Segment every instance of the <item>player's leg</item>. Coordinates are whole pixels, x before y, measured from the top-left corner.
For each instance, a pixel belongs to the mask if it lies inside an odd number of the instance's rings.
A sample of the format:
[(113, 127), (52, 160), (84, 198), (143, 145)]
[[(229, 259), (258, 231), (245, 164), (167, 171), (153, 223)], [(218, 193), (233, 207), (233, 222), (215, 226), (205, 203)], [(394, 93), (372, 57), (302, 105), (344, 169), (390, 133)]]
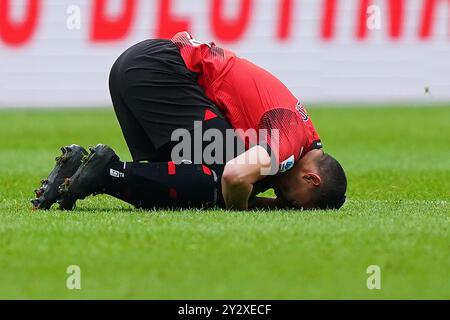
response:
[(136, 162), (128, 163), (122, 162), (112, 149), (104, 145), (98, 145), (90, 149), (90, 154), (72, 177), (66, 181), (60, 188), (61, 196), (58, 201), (62, 209), (71, 210), (74, 206), (76, 201), (95, 194), (105, 193), (127, 202), (139, 208), (149, 209), (154, 208), (197, 208), (208, 207), (216, 204), (220, 187), (216, 173), (203, 165), (185, 164), (176, 165), (172, 162), (158, 163), (142, 163)]
[[(188, 141), (194, 142), (195, 137), (209, 130), (213, 130), (222, 137), (221, 142), (208, 159), (203, 159), (204, 153), (210, 142), (202, 140), (190, 144), (190, 150), (185, 150), (190, 156), (184, 159), (190, 161), (182, 163), (181, 159), (171, 159), (171, 152), (176, 142), (171, 142), (158, 149), (157, 156), (161, 159), (168, 159), (168, 161), (143, 163), (135, 162), (131, 163), (121, 162), (112, 149), (100, 145), (92, 149), (87, 161), (61, 189), (63, 193), (62, 201), (60, 201), (61, 208), (68, 210), (72, 209), (76, 201), (92, 194), (105, 193), (141, 208), (168, 207), (176, 208), (205, 207), (214, 205), (223, 206), (224, 202), (221, 193), (221, 177), (225, 163), (236, 156), (240, 151), (244, 152), (244, 147), (235, 134), (231, 140), (228, 136), (232, 130), (228, 122), (217, 116), (209, 110), (205, 110), (205, 114), (200, 126), (189, 132), (185, 132), (190, 136)], [(196, 152), (200, 153), (199, 158), (195, 157)], [(203, 132), (195, 133), (200, 128)], [(198, 159), (201, 162), (192, 163)], [(197, 142), (200, 147), (196, 146)]]
[(105, 193), (119, 199), (131, 204), (138, 208), (150, 209), (155, 208), (202, 208), (211, 207), (216, 205), (220, 186), (215, 172), (204, 165), (197, 165), (189, 163), (176, 164), (172, 162), (150, 163), (134, 163), (114, 162), (109, 167), (109, 178), (105, 189)]
[[(172, 142), (161, 147), (158, 152), (160, 159), (169, 159), (169, 161), (156, 163), (131, 163), (115, 162), (109, 166), (110, 181), (104, 192), (139, 207), (150, 208), (157, 206), (169, 206), (181, 208), (186, 207), (203, 207), (211, 205), (225, 206), (221, 192), (221, 177), (226, 162), (236, 157), (240, 152), (244, 152), (245, 148), (239, 138), (235, 135), (226, 140), (227, 130), (232, 130), (228, 122), (221, 118), (215, 116), (212, 112), (208, 110), (201, 126), (203, 133), (213, 129), (218, 134), (223, 137), (222, 141), (214, 151), (209, 159), (202, 158), (204, 152), (211, 142), (205, 141), (199, 141), (200, 149), (192, 143), (188, 152), (191, 157), (182, 159), (189, 160), (181, 164), (181, 159), (172, 159), (171, 154), (172, 148), (177, 144)], [(195, 152), (200, 152), (200, 162), (195, 162)], [(191, 130), (189, 141), (194, 141), (195, 132)]]
[(122, 95), (123, 93), (123, 88), (121, 88), (122, 79), (124, 71), (123, 63), (124, 57), (123, 55), (117, 59), (111, 70), (109, 80), (109, 86), (112, 103), (123, 134), (131, 155), (134, 161), (152, 160), (155, 153), (155, 149), (152, 142), (150, 140), (141, 125), (125, 102)]
[[(126, 138), (132, 153), (135, 148), (131, 141), (145, 141), (140, 148), (148, 153), (144, 156), (134, 156), (135, 160), (171, 161), (172, 133), (178, 129), (183, 129), (192, 135), (195, 124), (202, 123), (205, 129), (219, 128), (225, 138), (227, 128), (231, 129), (213, 104), (205, 95), (196, 81), (196, 75), (187, 70), (178, 50), (169, 40), (148, 40), (132, 47), (123, 54), (113, 68), (111, 79), (111, 92), (119, 121), (126, 137), (134, 135), (129, 127), (129, 121), (139, 129), (135, 138)], [(187, 165), (181, 166), (178, 175), (168, 177), (166, 172), (157, 170), (165, 165), (139, 164), (129, 165), (127, 171), (122, 173), (116, 168), (113, 174), (126, 175), (127, 179), (112, 179), (112, 184), (108, 189), (103, 185), (103, 189), (93, 184), (83, 182), (87, 176), (98, 174), (94, 160), (90, 170), (84, 170), (84, 174), (75, 174), (75, 178), (70, 180), (64, 188), (67, 205), (62, 204), (67, 210), (71, 208), (75, 200), (96, 192), (105, 192), (139, 206), (154, 206), (159, 198), (164, 205), (171, 203), (177, 206), (183, 206), (193, 201), (197, 204), (210, 203), (211, 185), (200, 180), (205, 177), (199, 175), (199, 166)], [(210, 164), (219, 174), (218, 179), (214, 179), (220, 185), (220, 175), (226, 160), (222, 158)], [(165, 199), (176, 193), (179, 197), (177, 201)], [(75, 186), (78, 185), (86, 186), (78, 195)], [(195, 196), (207, 194), (206, 198), (202, 196), (199, 202)], [(154, 146), (154, 150), (146, 148), (146, 144)], [(161, 193), (161, 185), (169, 186)], [(71, 193), (75, 194), (72, 201), (68, 201)], [(200, 154), (204, 150), (202, 144)], [(94, 156), (93, 159), (103, 159)], [(224, 150), (223, 154), (230, 154)], [(198, 151), (194, 150), (191, 155)]]

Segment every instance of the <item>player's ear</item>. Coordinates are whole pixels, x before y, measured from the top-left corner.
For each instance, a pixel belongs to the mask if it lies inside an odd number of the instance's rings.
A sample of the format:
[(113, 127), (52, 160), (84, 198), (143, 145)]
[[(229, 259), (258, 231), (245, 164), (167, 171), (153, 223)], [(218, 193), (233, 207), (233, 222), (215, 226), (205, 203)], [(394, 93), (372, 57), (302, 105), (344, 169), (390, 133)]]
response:
[(318, 186), (320, 186), (321, 182), (321, 178), (318, 174), (314, 173), (307, 173), (303, 175), (303, 179), (305, 179), (307, 183), (309, 183), (317, 187)]

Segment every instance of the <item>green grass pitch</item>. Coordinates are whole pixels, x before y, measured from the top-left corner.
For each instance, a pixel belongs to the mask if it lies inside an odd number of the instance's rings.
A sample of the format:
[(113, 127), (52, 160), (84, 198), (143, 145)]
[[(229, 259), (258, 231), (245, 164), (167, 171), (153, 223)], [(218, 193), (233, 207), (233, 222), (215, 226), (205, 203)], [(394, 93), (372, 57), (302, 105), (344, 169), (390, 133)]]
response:
[[(450, 298), (450, 237), (449, 233), (450, 159), (450, 107), (427, 107), (311, 108), (310, 112), (328, 152), (336, 156), (346, 169), (349, 182), (348, 201), (340, 212), (315, 212), (285, 211), (240, 213), (217, 210), (213, 211), (146, 212), (134, 210), (128, 205), (104, 196), (95, 197), (79, 202), (77, 211), (71, 213), (51, 212), (32, 212), (28, 201), (41, 178), (46, 177), (61, 146), (76, 143), (86, 146), (102, 142), (114, 147), (125, 161), (130, 159), (116, 120), (111, 109), (77, 110), (0, 110), (0, 298), (38, 298), (87, 299), (95, 298), (130, 299), (291, 299), (330, 298), (335, 299)], [(81, 290), (67, 290), (66, 285), (68, 265), (78, 265), (81, 269)], [(369, 290), (366, 285), (367, 269), (371, 264), (381, 267), (381, 290)]]

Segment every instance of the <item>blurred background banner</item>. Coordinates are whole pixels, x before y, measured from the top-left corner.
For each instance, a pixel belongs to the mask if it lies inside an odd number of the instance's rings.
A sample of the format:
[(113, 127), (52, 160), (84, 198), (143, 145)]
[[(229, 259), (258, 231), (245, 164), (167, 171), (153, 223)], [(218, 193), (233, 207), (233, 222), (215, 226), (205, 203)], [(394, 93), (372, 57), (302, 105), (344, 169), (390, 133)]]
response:
[(71, 106), (90, 107), (110, 105), (108, 86), (109, 71), (116, 58), (130, 45), (148, 38), (169, 38), (178, 31), (188, 30), (199, 40), (210, 41), (233, 50), (274, 73), (306, 104), (324, 102), (342, 103), (353, 102), (439, 102), (450, 101), (450, 1), (444, 0), (188, 0), (0, 0), (0, 107), (58, 107)]

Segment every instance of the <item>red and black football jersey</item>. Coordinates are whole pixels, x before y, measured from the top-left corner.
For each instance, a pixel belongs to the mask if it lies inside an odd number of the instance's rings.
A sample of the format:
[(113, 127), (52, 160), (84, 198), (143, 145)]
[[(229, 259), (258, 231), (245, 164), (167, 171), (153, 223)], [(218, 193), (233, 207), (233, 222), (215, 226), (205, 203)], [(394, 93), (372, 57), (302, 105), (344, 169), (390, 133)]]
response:
[(256, 130), (257, 136), (246, 136), (246, 140), (250, 138), (249, 145), (261, 144), (259, 132), (268, 131), (268, 144), (279, 165), (279, 171), (286, 171), (293, 167), (295, 161), (312, 149), (321, 147), (320, 139), (307, 112), (299, 101), (280, 80), (262, 68), (245, 59), (237, 57), (235, 53), (217, 46), (213, 43), (204, 43), (196, 40), (187, 32), (180, 32), (172, 38), (172, 42), (177, 46), (186, 65), (189, 70), (198, 74), (198, 83), (204, 89), (205, 93), (221, 110), (234, 129), (241, 129), (245, 131), (251, 129)]

